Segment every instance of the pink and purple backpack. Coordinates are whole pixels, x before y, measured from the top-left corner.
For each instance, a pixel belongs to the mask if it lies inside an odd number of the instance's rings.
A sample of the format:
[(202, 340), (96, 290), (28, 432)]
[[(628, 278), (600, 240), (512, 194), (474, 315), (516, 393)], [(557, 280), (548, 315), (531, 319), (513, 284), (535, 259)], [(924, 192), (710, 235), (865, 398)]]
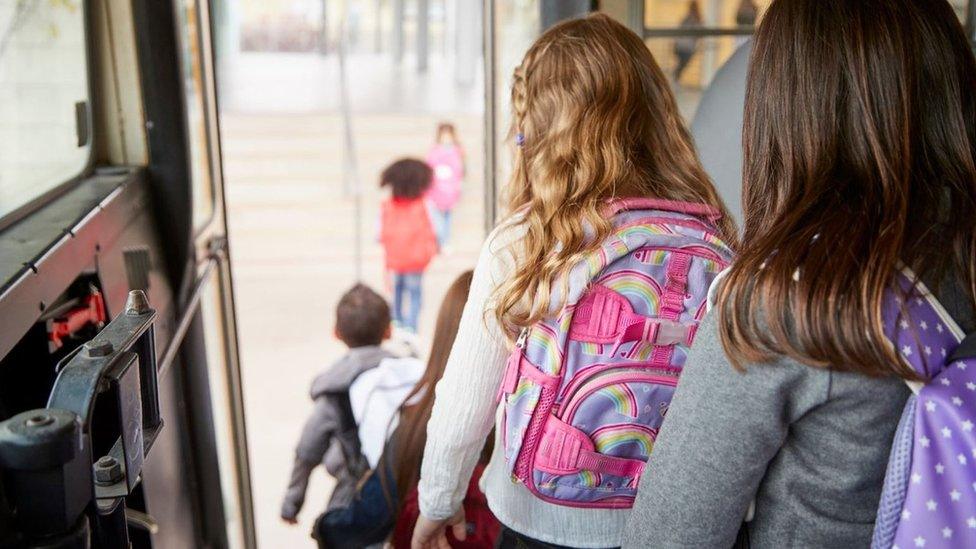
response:
[(575, 266), (569, 274), (564, 297), (557, 289), (551, 301), (566, 304), (547, 319), (522, 332), (510, 358), (499, 395), (506, 400), (502, 434), (507, 462), (513, 477), (541, 499), (559, 505), (596, 508), (631, 508), (640, 476), (651, 453), (699, 322), (706, 311), (708, 290), (714, 278), (731, 262), (732, 252), (719, 237), (714, 226), (721, 214), (708, 206), (651, 199), (634, 199), (610, 203), (615, 229), (597, 251)]
[(906, 405), (893, 442), (872, 541), (872, 549), (911, 548), (976, 548), (976, 383), (976, 335), (967, 337), (934, 297), (910, 272), (897, 275), (898, 286), (887, 294), (882, 311), (886, 335), (904, 361), (928, 381), (924, 383), (909, 384), (913, 392)]

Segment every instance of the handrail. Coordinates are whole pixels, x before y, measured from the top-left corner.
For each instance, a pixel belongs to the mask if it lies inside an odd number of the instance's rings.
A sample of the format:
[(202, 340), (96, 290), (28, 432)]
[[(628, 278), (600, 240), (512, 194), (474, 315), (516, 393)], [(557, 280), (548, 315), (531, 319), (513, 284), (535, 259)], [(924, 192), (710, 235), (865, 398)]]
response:
[(222, 252), (224, 248), (219, 248), (208, 256), (206, 265), (195, 280), (190, 296), (180, 313), (180, 317), (172, 337), (159, 363), (158, 371), (160, 376), (164, 374), (175, 360), (180, 348), (199, 307), (203, 291), (209, 282), (211, 273), (225, 257)]

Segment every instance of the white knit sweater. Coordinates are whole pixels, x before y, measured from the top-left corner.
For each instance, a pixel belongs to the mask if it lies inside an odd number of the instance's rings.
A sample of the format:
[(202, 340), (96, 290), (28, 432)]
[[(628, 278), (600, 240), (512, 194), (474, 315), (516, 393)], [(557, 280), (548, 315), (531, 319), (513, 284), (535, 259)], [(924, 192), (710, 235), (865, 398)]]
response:
[[(497, 416), (496, 394), (501, 382), (509, 346), (499, 325), (491, 313), (487, 313), (494, 290), (513, 270), (514, 261), (508, 246), (525, 233), (520, 226), (502, 226), (491, 234), (482, 249), (456, 339), (443, 377), (436, 387), (436, 398), (430, 422), (419, 487), (420, 512), (430, 519), (443, 519), (452, 515), (461, 506), (470, 478), (488, 434)], [(620, 546), (629, 510), (585, 509), (554, 505), (537, 498), (521, 484), (512, 482), (506, 466), (501, 440), (496, 438), (495, 449), (481, 483), (491, 509), (503, 524), (519, 533), (545, 542), (580, 548), (597, 548)]]

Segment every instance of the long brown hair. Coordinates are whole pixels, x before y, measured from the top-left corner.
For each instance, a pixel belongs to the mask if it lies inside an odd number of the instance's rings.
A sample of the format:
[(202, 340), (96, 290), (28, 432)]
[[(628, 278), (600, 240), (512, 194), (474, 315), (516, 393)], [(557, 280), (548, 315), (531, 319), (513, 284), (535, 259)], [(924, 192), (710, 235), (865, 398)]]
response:
[[(513, 173), (508, 189), (509, 222), (523, 224), (527, 235), (513, 246), (519, 261), (515, 271), (495, 296), (494, 313), (509, 335), (551, 314), (550, 291), (558, 279), (610, 234), (611, 224), (605, 215), (604, 204), (610, 198), (649, 197), (704, 203), (726, 211), (699, 160), (667, 80), (641, 38), (606, 15), (598, 14), (567, 21), (550, 28), (534, 42), (514, 74), (511, 100), (513, 112), (512, 132), (517, 141)], [(718, 229), (730, 245), (737, 241), (732, 218), (725, 214)]]
[(901, 262), (926, 281), (943, 281), (948, 273), (956, 273), (973, 293), (976, 225), (976, 65), (964, 33), (951, 7), (943, 0), (775, 0), (768, 10), (756, 34), (748, 82), (744, 131), (744, 246), (719, 294), (722, 342), (734, 363), (763, 362), (782, 354), (814, 366), (879, 376), (893, 373), (910, 380), (915, 375), (896, 356), (882, 333), (881, 302)]
[[(448, 289), (440, 308), (426, 370), (421, 378), (406, 398), (400, 410), (399, 421), (395, 438), (395, 460), (392, 465), (396, 497), (393, 507), (396, 511), (394, 517), (399, 515), (405, 500), (418, 483), (422, 458), (425, 445), (427, 424), (430, 418), (435, 396), (434, 387), (443, 375), (458, 329), (464, 307), (467, 301), (473, 274), (469, 271), (459, 276)], [(390, 500), (390, 490), (384, 485), (384, 490)]]

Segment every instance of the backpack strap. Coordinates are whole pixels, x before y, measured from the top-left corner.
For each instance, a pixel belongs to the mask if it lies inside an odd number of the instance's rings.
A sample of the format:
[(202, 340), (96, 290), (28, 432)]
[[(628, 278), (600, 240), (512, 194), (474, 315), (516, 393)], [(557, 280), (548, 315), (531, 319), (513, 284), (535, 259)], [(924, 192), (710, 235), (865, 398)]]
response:
[(369, 470), (369, 466), (362, 451), (358, 433), (358, 425), (355, 420), (355, 416), (351, 404), (349, 390), (325, 393), (325, 395), (332, 403), (337, 412), (338, 426), (334, 439), (338, 444), (348, 471), (355, 478), (359, 478)]
[(619, 198), (613, 199), (608, 202), (610, 216), (624, 211), (643, 210), (660, 210), (687, 214), (703, 218), (713, 223), (722, 218), (722, 214), (720, 210), (707, 204), (686, 202), (672, 200), (651, 198)]
[[(964, 338), (963, 332), (923, 282), (909, 269), (904, 268), (895, 276), (895, 287), (889, 290), (882, 306), (882, 317), (886, 336), (904, 362), (917, 372), (924, 379), (933, 380), (952, 360), (950, 356), (962, 351), (961, 342)], [(905, 380), (906, 385), (917, 395), (926, 386), (924, 382)]]
[[(677, 344), (691, 345), (698, 322), (684, 323), (678, 322), (680, 308), (677, 313), (671, 311), (666, 318), (653, 318), (636, 313), (627, 299), (616, 292), (600, 285), (593, 285), (586, 298), (578, 306), (574, 315), (569, 337), (574, 340), (603, 344), (614, 344), (609, 355), (614, 356), (623, 344), (638, 341), (642, 341), (657, 346), (667, 346)], [(679, 281), (665, 296), (665, 307), (683, 307), (684, 285)], [(686, 278), (687, 266), (683, 271), (674, 271)]]

